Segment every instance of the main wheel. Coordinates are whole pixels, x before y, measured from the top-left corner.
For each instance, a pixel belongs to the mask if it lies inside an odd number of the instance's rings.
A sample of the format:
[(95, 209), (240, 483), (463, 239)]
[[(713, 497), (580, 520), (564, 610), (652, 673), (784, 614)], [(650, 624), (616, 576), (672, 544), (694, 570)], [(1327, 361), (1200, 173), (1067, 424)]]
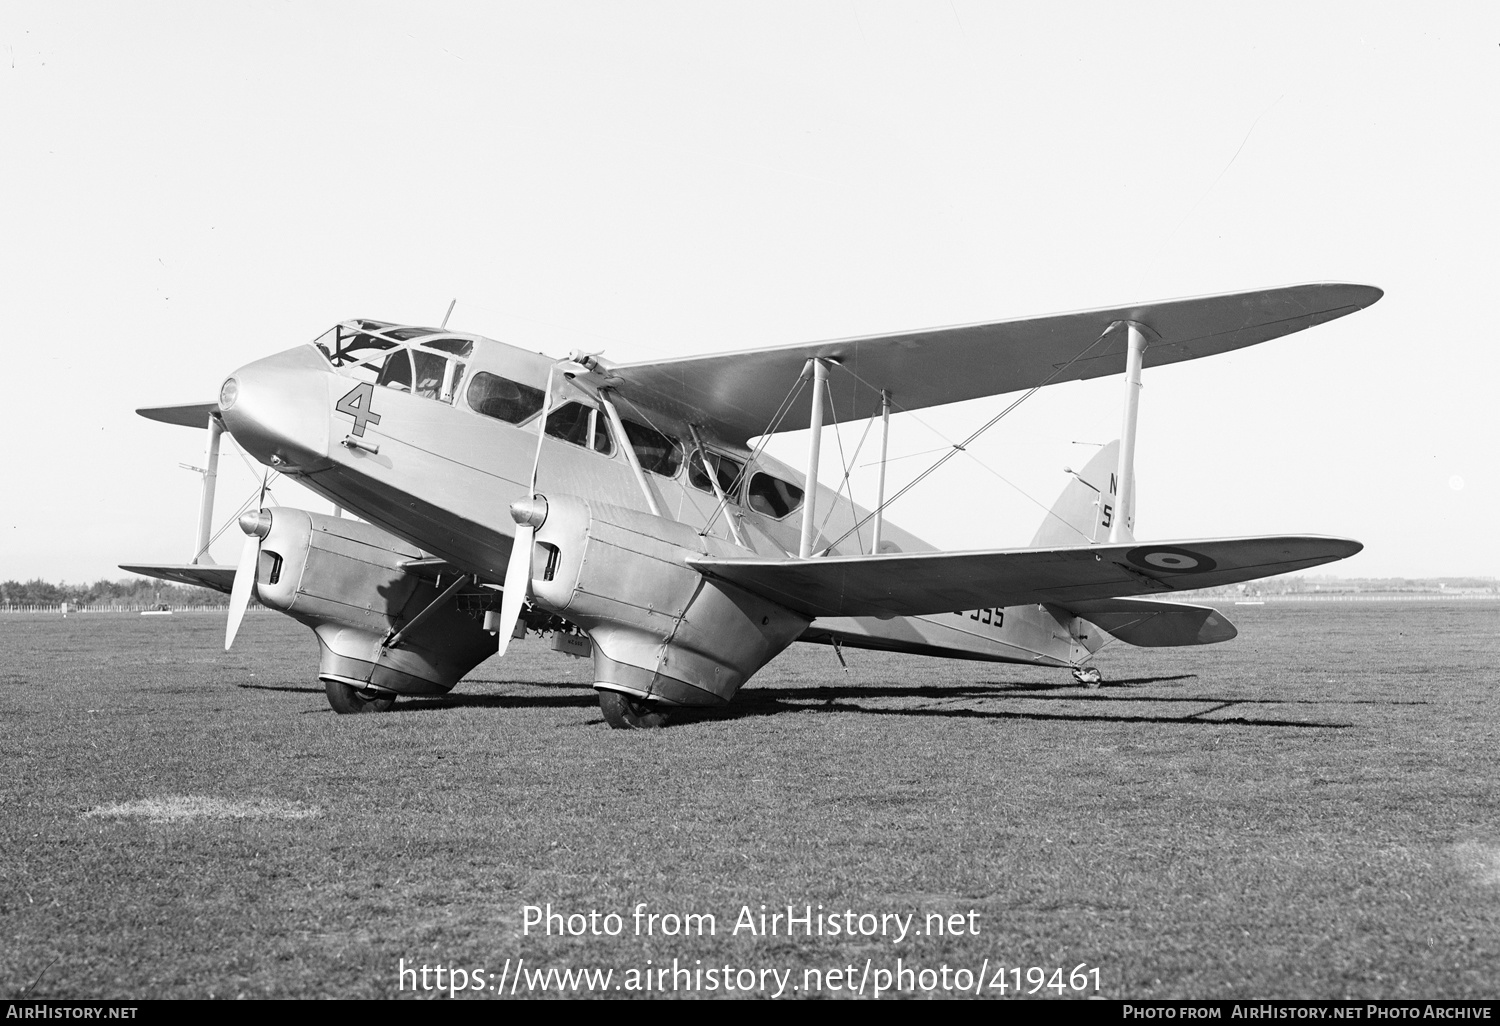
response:
[(614, 729), (651, 729), (663, 727), (668, 719), (668, 713), (655, 703), (641, 700), (613, 690), (601, 690), (599, 694), (601, 710), (607, 723)]
[(392, 708), (396, 699), (396, 695), (372, 690), (363, 692), (350, 685), (337, 681), (324, 679), (325, 689), (331, 708), (338, 714), (352, 714), (370, 712), (386, 712)]

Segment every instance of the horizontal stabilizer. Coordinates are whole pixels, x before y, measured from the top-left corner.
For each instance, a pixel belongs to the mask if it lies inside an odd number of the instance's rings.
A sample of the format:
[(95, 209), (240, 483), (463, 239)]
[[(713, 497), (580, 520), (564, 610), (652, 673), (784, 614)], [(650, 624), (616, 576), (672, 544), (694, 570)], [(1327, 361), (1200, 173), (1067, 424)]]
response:
[(1047, 603), (1069, 607), (1091, 600), (1222, 586), (1304, 569), (1351, 556), (1362, 549), (1361, 543), (1346, 539), (1312, 536), (1287, 536), (1042, 549), (880, 554), (807, 559), (694, 556), (687, 563), (706, 575), (725, 580), (796, 611), (813, 616), (869, 616), (920, 615), (953, 610)]
[(1204, 606), (1140, 599), (1117, 598), (1069, 603), (1066, 607), (1067, 611), (1093, 623), (1122, 641), (1138, 647), (1169, 647), (1212, 644), (1230, 640), (1238, 634), (1237, 629), (1216, 609)]
[(182, 404), (169, 406), (140, 408), (135, 411), (145, 418), (165, 423), (203, 429), (208, 426), (208, 417), (218, 411), (218, 405), (215, 401), (210, 403)]
[(121, 564), (120, 568), (129, 572), (184, 584), (206, 587), (227, 594), (231, 592), (236, 569), (235, 565), (201, 564), (185, 564), (165, 565)]

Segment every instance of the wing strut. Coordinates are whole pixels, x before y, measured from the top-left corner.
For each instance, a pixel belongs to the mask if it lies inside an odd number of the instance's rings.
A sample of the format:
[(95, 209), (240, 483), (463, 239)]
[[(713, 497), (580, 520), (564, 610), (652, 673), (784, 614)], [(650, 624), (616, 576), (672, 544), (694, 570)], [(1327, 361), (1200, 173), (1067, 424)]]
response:
[(211, 564), (213, 560), (207, 556), (210, 545), (221, 437), (224, 429), (222, 422), (216, 412), (210, 412), (207, 418), (206, 466), (200, 471), (202, 478), (199, 514), (194, 553), (189, 563), (197, 564), (206, 557)]
[(888, 454), (888, 444), (890, 417), (890, 393), (888, 389), (881, 389), (882, 429), (877, 498), (871, 548), (872, 554), (879, 554), (880, 548), (885, 500), (886, 469)]
[(460, 573), (450, 585), (405, 624), (398, 628), (392, 627), (380, 646), (384, 649), (396, 647), (405, 635), (414, 629), (448, 601), (470, 581), (469, 575)]
[[(728, 500), (724, 490), (719, 481), (715, 467), (709, 463), (709, 455), (696, 425), (689, 422), (688, 426), (690, 434), (703, 469), (708, 478), (720, 508), (727, 508)], [(737, 545), (743, 548), (747, 547), (740, 533), (735, 517), (732, 513), (726, 516), (726, 523)], [(711, 522), (702, 533), (706, 536)]]
[(1126, 321), (1128, 342), (1125, 399), (1117, 473), (1118, 487), (1116, 510), (1110, 526), (1109, 540), (1111, 544), (1121, 544), (1132, 540), (1134, 529), (1133, 517), (1135, 484), (1134, 473), (1134, 456), (1136, 444), (1139, 402), (1144, 352), (1147, 347), (1146, 335), (1142, 325), (1134, 321)]
[(662, 516), (654, 495), (642, 469), (632, 444), (617, 410), (606, 389), (600, 389), (598, 394), (612, 429), (624, 451), (626, 459), (638, 483), (650, 511), (656, 517)]
[(815, 501), (818, 487), (820, 447), (823, 422), (823, 402), (827, 378), (827, 364), (824, 359), (814, 358), (807, 361), (813, 375), (812, 406), (810, 424), (808, 467), (806, 472), (799, 552), (799, 558), (806, 559), (810, 557), (815, 526)]

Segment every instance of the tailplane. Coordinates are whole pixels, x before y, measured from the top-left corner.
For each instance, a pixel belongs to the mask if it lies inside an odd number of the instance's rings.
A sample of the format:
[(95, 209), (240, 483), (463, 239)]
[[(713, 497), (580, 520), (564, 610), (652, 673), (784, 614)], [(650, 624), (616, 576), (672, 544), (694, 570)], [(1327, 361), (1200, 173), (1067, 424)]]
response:
[(1116, 543), (1133, 543), (1134, 510), (1122, 519), (1122, 512), (1117, 507), (1117, 497), (1120, 490), (1117, 478), (1120, 443), (1118, 439), (1102, 447), (1080, 471), (1070, 471), (1070, 478), (1031, 542), (1032, 548), (1056, 548), (1092, 543), (1109, 543), (1114, 529)]

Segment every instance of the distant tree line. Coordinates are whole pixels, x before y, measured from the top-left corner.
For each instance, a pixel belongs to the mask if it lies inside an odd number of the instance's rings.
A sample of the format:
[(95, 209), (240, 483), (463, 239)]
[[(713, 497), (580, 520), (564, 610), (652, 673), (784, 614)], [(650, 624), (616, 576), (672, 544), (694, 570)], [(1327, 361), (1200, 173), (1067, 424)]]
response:
[(223, 604), (228, 597), (212, 589), (134, 577), (111, 581), (102, 579), (92, 584), (53, 583), (39, 579), (22, 582), (11, 580), (0, 582), (0, 604), (59, 604), (66, 602), (71, 605), (123, 605), (150, 606), (159, 602), (178, 607)]
[(1500, 595), (1500, 581), (1493, 577), (1450, 577), (1411, 579), (1403, 578), (1344, 578), (1320, 575), (1283, 575), (1236, 585), (1228, 585), (1196, 590), (1195, 594), (1201, 597), (1244, 597), (1310, 594), (1437, 594), (1486, 593)]

